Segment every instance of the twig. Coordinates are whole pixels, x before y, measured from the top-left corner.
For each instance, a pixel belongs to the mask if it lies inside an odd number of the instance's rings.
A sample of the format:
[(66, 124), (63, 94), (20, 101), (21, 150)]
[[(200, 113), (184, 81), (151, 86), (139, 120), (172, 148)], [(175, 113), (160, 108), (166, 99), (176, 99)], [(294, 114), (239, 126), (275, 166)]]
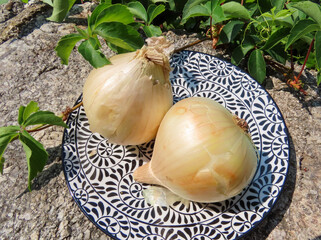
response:
[(280, 69), (285, 72), (290, 72), (291, 70), (291, 69), (281, 64), (270, 59), (266, 57), (264, 57), (266, 62), (270, 65), (279, 69)]
[[(61, 117), (63, 121), (66, 121), (70, 113), (77, 109), (78, 108), (83, 105), (83, 102), (80, 102), (80, 103), (71, 108), (67, 107), (66, 110), (58, 117)], [(54, 125), (46, 124), (44, 125), (39, 125), (31, 129), (25, 131), (29, 132), (28, 133), (40, 131), (52, 126)]]
[(313, 40), (312, 40), (307, 53), (305, 60), (302, 66), (301, 70), (298, 75), (297, 78), (297, 80), (299, 80), (305, 67), (307, 61), (309, 57), (312, 47), (314, 43), (315, 39), (313, 37)]
[(291, 45), (291, 52), (290, 50), (291, 56), (291, 70), (294, 71), (294, 67), (293, 54), (293, 45)]
[(50, 124), (46, 125), (41, 125), (32, 129), (26, 130), (28, 133), (40, 131), (45, 129), (53, 125), (48, 125)]
[(67, 107), (65, 111), (63, 112), (61, 118), (62, 116), (63, 121), (66, 121), (70, 113), (77, 109), (78, 108), (83, 105), (83, 102), (81, 102), (79, 103), (73, 107), (71, 108)]
[(185, 50), (185, 49), (200, 43), (207, 40), (211, 40), (210, 38), (206, 37), (207, 38), (200, 39), (196, 41), (191, 43), (191, 44), (186, 45), (180, 48), (174, 50), (174, 54), (175, 53)]

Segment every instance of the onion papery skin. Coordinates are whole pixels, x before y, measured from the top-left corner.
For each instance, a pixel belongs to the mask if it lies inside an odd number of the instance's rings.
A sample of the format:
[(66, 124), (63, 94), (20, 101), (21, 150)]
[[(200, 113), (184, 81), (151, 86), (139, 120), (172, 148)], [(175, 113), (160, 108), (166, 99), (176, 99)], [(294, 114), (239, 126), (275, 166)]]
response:
[(137, 169), (134, 173), (134, 179), (147, 183), (162, 185), (178, 195), (186, 199), (198, 202), (217, 202), (225, 200), (238, 194), (249, 184), (255, 173), (257, 165), (257, 157), (255, 148), (248, 134), (238, 124), (237, 118), (233, 115), (225, 108), (213, 100), (206, 98), (192, 97), (180, 101), (173, 106), (166, 114), (160, 125), (156, 138), (152, 158), (150, 162)]
[(158, 128), (163, 117), (172, 105), (173, 101), (172, 89), (169, 78), (170, 68), (168, 58), (158, 51), (156, 55), (157, 60), (153, 60), (155, 49), (144, 46), (143, 48), (135, 52), (122, 54), (110, 58), (111, 64), (91, 71), (84, 85), (83, 94), (83, 103), (90, 127), (91, 132), (96, 132), (108, 139), (109, 142), (122, 145), (138, 145), (149, 141), (155, 138)]

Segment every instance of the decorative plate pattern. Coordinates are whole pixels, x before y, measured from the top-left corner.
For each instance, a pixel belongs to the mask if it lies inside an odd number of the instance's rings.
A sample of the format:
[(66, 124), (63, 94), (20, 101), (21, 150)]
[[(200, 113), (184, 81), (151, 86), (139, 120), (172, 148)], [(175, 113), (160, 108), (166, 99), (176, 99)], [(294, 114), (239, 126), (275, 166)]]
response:
[(171, 79), (175, 102), (188, 97), (199, 96), (210, 98), (216, 100), (233, 113), (246, 120), (249, 126), (252, 139), (258, 150), (258, 165), (256, 173), (250, 185), (238, 195), (223, 202), (206, 204), (191, 202), (186, 206), (177, 201), (171, 207), (152, 207), (144, 201), (142, 190), (148, 186), (134, 181), (132, 175), (133, 171), (151, 158), (154, 141), (138, 146), (121, 146), (112, 144), (98, 134), (90, 131), (86, 115), (82, 107), (72, 113), (67, 122), (69, 128), (65, 130), (63, 141), (63, 167), (70, 193), (84, 214), (99, 228), (114, 239), (123, 240), (176, 240), (237, 239), (250, 231), (266, 216), (275, 203), (281, 191), (286, 178), (289, 161), (289, 145), (286, 127), (281, 114), (271, 97), (258, 83), (242, 71), (231, 64), (209, 55), (196, 52), (184, 51), (172, 56), (171, 63), (172, 68)]

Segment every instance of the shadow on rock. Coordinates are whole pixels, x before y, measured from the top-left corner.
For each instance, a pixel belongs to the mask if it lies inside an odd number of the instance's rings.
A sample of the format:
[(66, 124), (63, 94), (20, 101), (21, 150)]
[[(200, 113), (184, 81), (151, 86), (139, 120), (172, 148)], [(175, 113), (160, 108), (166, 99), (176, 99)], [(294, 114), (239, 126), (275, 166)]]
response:
[(316, 236), (318, 237), (311, 239), (314, 240), (321, 240), (321, 234), (320, 236)]
[(290, 155), (289, 166), (287, 176), (282, 191), (274, 205), (272, 209), (261, 223), (249, 233), (242, 238), (244, 240), (262, 240), (267, 238), (274, 229), (283, 219), (285, 214), (289, 208), (291, 204), (296, 183), (296, 174), (297, 170), (296, 159), (296, 154), (294, 145), (291, 137), (289, 134)]
[[(49, 157), (43, 171), (40, 173), (38, 175), (33, 181), (31, 188), (33, 190), (39, 190), (46, 186), (50, 181), (50, 180), (59, 176), (62, 170), (61, 155), (61, 145), (58, 146), (53, 148), (50, 148), (46, 149), (49, 155)], [(25, 194), (29, 192), (29, 188), (26, 188), (17, 198), (21, 197)]]

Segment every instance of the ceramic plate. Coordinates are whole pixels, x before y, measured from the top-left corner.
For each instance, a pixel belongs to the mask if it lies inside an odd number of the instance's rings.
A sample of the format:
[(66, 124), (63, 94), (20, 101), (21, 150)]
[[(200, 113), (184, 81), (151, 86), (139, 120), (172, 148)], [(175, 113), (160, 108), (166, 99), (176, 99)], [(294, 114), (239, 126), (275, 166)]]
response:
[(287, 131), (282, 115), (271, 97), (255, 80), (238, 68), (229, 63), (212, 56), (196, 52), (184, 51), (172, 56), (171, 61), (172, 71), (170, 76), (174, 95), (174, 102), (188, 97), (197, 96), (210, 98), (220, 103), (233, 113), (247, 121), (252, 139), (258, 150), (258, 165), (256, 173), (251, 183), (241, 194), (222, 202), (206, 204), (191, 202), (187, 205), (177, 201), (169, 207), (151, 206), (143, 199), (142, 190), (148, 186), (134, 181), (132, 175), (134, 170), (151, 159), (153, 148), (153, 141), (140, 146), (122, 146), (112, 144), (98, 134), (90, 132), (88, 122), (83, 107), (79, 108), (70, 115), (67, 123), (69, 128), (64, 131), (63, 146), (63, 167), (68, 187), (72, 196), (84, 214), (100, 229), (112, 238), (122, 240), (176, 240), (237, 239), (256, 227), (261, 220), (267, 215), (275, 203), (281, 191), (286, 178), (289, 162), (289, 145)]

